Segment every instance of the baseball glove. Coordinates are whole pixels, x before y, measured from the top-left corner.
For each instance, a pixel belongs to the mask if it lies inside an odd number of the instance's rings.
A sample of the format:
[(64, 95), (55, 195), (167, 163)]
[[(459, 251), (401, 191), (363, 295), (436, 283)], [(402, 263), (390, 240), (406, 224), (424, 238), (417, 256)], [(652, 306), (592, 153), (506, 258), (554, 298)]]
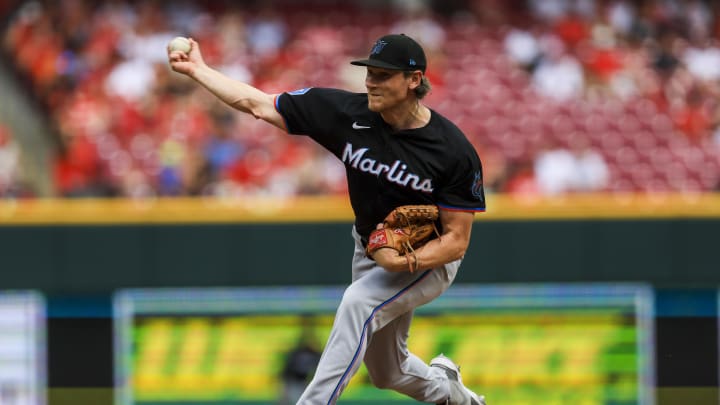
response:
[(371, 233), (365, 253), (370, 257), (378, 250), (384, 248), (390, 248), (398, 251), (401, 256), (405, 256), (407, 260), (409, 271), (413, 273), (418, 267), (418, 260), (414, 250), (426, 243), (434, 232), (439, 238), (439, 233), (435, 225), (438, 215), (438, 208), (433, 205), (408, 205), (395, 208), (384, 220), (382, 228), (377, 229)]

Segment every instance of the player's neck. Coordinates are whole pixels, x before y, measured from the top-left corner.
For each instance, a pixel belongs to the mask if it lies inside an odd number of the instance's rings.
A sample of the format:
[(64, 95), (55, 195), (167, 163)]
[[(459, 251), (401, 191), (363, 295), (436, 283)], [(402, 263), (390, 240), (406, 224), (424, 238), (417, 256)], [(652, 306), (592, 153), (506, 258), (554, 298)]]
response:
[(420, 128), (424, 126), (429, 122), (431, 113), (429, 109), (423, 105), (416, 99), (409, 102), (401, 104), (390, 110), (381, 112), (383, 120), (395, 130), (397, 131)]

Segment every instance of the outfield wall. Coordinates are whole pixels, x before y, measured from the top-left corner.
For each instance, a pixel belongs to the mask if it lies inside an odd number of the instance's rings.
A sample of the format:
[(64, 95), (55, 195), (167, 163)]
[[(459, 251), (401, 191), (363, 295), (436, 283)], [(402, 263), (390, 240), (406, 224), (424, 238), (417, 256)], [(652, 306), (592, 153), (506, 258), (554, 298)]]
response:
[[(287, 284), (332, 285), (347, 283), (352, 252), (351, 214), (344, 199), (305, 199), (290, 202), (252, 201), (232, 204), (215, 201), (185, 200), (136, 203), (125, 201), (37, 201), (0, 207), (0, 247), (1, 261), (0, 284), (5, 289), (37, 289), (50, 294), (82, 293), (103, 294), (127, 287), (240, 286)], [(537, 282), (647, 282), (660, 287), (708, 287), (720, 284), (717, 237), (720, 232), (720, 198), (711, 195), (696, 199), (669, 197), (665, 200), (642, 197), (627, 198), (585, 196), (563, 200), (523, 200), (495, 197), (487, 213), (477, 215), (470, 247), (457, 282), (490, 283)]]

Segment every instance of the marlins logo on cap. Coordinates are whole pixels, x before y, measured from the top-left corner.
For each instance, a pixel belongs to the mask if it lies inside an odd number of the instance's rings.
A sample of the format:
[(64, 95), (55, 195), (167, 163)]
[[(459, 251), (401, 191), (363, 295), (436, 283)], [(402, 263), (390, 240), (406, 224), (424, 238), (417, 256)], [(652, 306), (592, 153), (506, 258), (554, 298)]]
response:
[(426, 69), (426, 56), (421, 46), (413, 39), (403, 34), (390, 34), (382, 37), (376, 41), (372, 48), (368, 59), (358, 60), (352, 61), (351, 64), (361, 66), (369, 66), (388, 69), (410, 71), (419, 70), (424, 73)]
[(371, 51), (371, 54), (376, 55), (374, 54), (379, 54), (382, 50), (387, 44), (387, 42), (386, 42), (381, 39), (376, 42)]

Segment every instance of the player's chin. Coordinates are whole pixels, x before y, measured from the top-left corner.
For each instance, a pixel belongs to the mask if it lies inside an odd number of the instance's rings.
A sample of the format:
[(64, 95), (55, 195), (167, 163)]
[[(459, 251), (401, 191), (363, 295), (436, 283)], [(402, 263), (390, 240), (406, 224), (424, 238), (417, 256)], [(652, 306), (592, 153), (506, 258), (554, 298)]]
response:
[(377, 112), (381, 112), (383, 109), (384, 104), (379, 100), (375, 99), (375, 101), (371, 96), (368, 100), (368, 108), (370, 111)]

